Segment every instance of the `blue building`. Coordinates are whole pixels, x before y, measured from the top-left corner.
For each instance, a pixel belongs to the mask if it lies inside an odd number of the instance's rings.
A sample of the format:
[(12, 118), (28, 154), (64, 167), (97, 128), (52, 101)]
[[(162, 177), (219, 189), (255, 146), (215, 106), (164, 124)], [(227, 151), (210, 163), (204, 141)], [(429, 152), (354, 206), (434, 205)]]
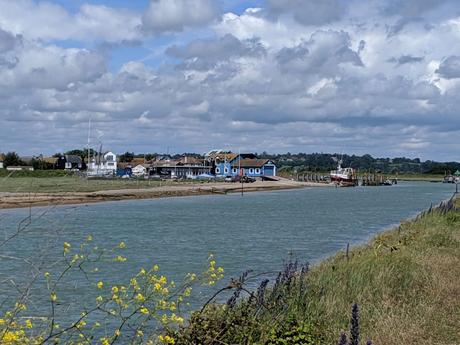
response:
[(246, 176), (253, 177), (276, 176), (276, 167), (274, 163), (267, 159), (260, 159), (255, 155), (251, 153), (236, 154), (230, 152), (214, 151), (209, 154), (207, 158), (213, 165), (213, 173), (217, 176), (221, 177), (232, 176)]

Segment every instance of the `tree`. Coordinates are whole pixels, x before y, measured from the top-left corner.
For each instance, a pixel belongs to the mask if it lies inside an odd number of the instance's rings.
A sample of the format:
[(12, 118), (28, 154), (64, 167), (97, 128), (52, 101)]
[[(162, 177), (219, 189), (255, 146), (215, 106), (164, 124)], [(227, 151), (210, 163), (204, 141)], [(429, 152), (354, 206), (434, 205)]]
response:
[(125, 152), (124, 154), (120, 155), (119, 159), (121, 163), (122, 162), (131, 162), (134, 158), (134, 153), (132, 152)]
[(4, 166), (6, 167), (11, 166), (24, 165), (24, 162), (22, 162), (19, 156), (16, 152), (8, 152), (5, 156), (4, 162)]

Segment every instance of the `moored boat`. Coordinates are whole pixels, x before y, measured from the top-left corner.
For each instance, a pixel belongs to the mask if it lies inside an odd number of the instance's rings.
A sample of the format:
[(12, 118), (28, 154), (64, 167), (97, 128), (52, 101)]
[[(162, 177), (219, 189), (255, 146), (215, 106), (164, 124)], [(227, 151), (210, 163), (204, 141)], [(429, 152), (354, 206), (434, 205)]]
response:
[(345, 168), (342, 167), (342, 160), (338, 160), (338, 165), (337, 169), (330, 172), (330, 176), (331, 182), (341, 186), (356, 186), (358, 181), (357, 178), (356, 171), (352, 168), (351, 167)]

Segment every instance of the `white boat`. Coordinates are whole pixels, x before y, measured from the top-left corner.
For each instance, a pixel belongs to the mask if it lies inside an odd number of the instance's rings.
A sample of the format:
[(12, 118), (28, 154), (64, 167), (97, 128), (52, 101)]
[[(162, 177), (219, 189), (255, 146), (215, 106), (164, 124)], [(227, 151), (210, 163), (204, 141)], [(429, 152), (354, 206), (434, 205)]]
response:
[(342, 160), (336, 160), (338, 163), (337, 169), (330, 172), (330, 176), (331, 182), (335, 183), (342, 186), (353, 186), (357, 184), (357, 178), (355, 170), (351, 167), (345, 168), (342, 167)]

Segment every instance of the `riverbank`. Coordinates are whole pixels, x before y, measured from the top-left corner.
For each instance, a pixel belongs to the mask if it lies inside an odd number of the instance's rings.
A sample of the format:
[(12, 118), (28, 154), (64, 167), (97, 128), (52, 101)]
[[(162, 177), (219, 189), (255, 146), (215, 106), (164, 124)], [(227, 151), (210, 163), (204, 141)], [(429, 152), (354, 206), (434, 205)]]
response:
[(216, 194), (241, 193), (242, 189), (246, 192), (265, 191), (302, 188), (311, 187), (321, 187), (328, 186), (327, 184), (299, 182), (284, 179), (280, 181), (259, 181), (242, 185), (237, 183), (221, 183), (217, 182), (207, 183), (197, 183), (157, 185), (152, 187), (112, 189), (86, 192), (64, 192), (62, 191), (49, 193), (37, 192), (0, 192), (0, 209), (56, 205), (83, 204), (110, 201), (137, 199), (145, 199), (171, 197), (205, 195)]
[[(367, 339), (371, 339), (374, 345), (427, 344), (458, 344), (460, 323), (460, 204), (458, 200), (454, 205), (423, 213), (414, 220), (402, 222), (397, 228), (377, 235), (367, 244), (343, 251), (313, 267), (308, 273), (294, 265), (286, 267), (273, 287), (267, 287), (262, 283), (252, 296), (232, 305), (210, 304), (203, 312), (192, 315), (191, 322), (187, 327), (171, 334), (176, 340), (176, 344), (208, 343), (211, 338), (216, 343), (265, 344), (337, 344), (341, 332), (349, 329), (351, 307), (355, 302), (359, 307), (359, 314), (354, 314), (354, 326), (359, 323), (361, 344), (365, 344)], [(246, 291), (243, 283), (239, 293)], [(238, 292), (238, 280), (233, 287)]]

